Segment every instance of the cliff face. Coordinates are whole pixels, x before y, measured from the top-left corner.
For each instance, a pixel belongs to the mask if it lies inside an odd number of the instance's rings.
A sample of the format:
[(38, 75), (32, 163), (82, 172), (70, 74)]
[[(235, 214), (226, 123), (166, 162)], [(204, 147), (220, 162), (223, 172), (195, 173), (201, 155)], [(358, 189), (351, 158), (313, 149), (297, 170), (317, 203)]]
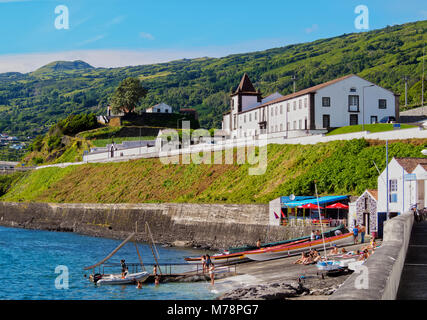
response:
[(161, 204), (65, 204), (0, 202), (0, 225), (4, 226), (57, 231), (74, 232), (88, 235), (123, 239), (137, 228), (137, 240), (147, 242), (149, 238), (145, 232), (145, 223), (148, 222), (155, 241), (160, 243), (207, 247), (214, 249), (224, 249), (229, 247), (255, 243), (260, 238), (262, 242), (284, 240), (308, 234), (310, 228), (275, 227), (267, 225), (268, 221), (268, 205), (201, 204), (175, 204), (171, 203)]

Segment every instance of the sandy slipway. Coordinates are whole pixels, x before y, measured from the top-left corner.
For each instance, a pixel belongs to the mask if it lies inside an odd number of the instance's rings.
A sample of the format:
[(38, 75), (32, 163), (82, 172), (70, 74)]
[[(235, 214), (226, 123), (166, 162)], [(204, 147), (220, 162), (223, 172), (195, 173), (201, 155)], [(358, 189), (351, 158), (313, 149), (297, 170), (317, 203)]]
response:
[[(255, 300), (298, 299), (327, 300), (328, 296), (335, 292), (338, 288), (351, 274), (346, 272), (334, 277), (326, 276), (322, 277), (315, 265), (307, 265), (293, 264), (300, 256), (293, 256), (293, 257), (261, 262), (251, 262), (239, 264), (236, 270), (238, 275), (216, 281), (215, 288), (218, 292), (218, 300)], [(348, 251), (360, 249), (361, 245), (345, 246)], [(299, 277), (303, 277), (301, 281), (299, 283)]]

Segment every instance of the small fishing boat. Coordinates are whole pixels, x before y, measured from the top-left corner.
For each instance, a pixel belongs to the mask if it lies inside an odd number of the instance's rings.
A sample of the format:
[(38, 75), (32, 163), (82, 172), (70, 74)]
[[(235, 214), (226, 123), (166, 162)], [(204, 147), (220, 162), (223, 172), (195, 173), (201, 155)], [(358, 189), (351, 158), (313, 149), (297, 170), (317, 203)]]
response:
[(300, 243), (292, 243), (288, 245), (282, 245), (250, 251), (244, 253), (244, 256), (252, 260), (259, 261), (263, 261), (287, 257), (292, 255), (298, 253), (312, 249), (318, 249), (327, 244), (331, 247), (338, 244), (350, 244), (353, 240), (352, 233), (345, 233), (340, 235), (326, 238), (313, 241), (307, 241)]
[[(133, 241), (140, 261), (140, 265), (142, 269), (140, 272), (136, 272), (130, 273), (126, 270), (123, 274), (104, 274), (103, 270), (98, 272), (100, 273), (95, 273), (95, 269), (103, 265), (121, 249), (125, 244), (134, 239), (136, 233), (132, 233), (117, 247), (106, 257), (102, 260), (95, 264), (91, 266), (84, 268), (84, 270), (92, 270), (93, 274), (89, 276), (89, 280), (93, 282), (97, 285), (118, 285), (133, 284), (139, 282), (144, 282), (148, 278), (150, 274), (145, 270), (140, 253), (139, 252), (138, 247), (135, 241)], [(123, 262), (122, 268), (124, 267), (127, 269), (126, 265), (124, 263), (124, 259)]]
[[(265, 248), (270, 247), (287, 244), (288, 245), (294, 242), (299, 241), (309, 241), (310, 239), (310, 235), (306, 236), (305, 236), (297, 238), (275, 242), (265, 243), (261, 245), (261, 248)], [(228, 250), (229, 253), (235, 253), (254, 250), (260, 249), (259, 248), (255, 246), (251, 246), (247, 245), (247, 246), (234, 247), (230, 247)], [(342, 232), (343, 233), (347, 232), (345, 226), (343, 225), (339, 225), (341, 226), (336, 227), (325, 232), (323, 233), (324, 237), (329, 237), (334, 236), (336, 231), (338, 230)]]
[[(213, 255), (210, 257), (213, 264), (223, 265), (235, 263), (239, 262), (248, 261), (249, 259), (244, 255), (253, 251), (255, 250), (249, 250), (247, 251), (232, 253), (225, 251), (225, 252)], [(188, 257), (184, 258), (185, 261), (189, 263), (196, 264), (200, 264), (201, 262), (201, 257), (199, 256), (197, 257)], [(305, 242), (308, 240), (304, 238), (303, 239), (296, 241), (291, 242), (287, 245), (294, 245)], [(256, 249), (255, 251), (259, 250), (260, 249)]]
[(93, 281), (97, 285), (115, 285), (130, 284), (134, 284), (138, 282), (143, 282), (149, 277), (149, 273), (145, 271), (142, 272), (126, 274), (123, 278), (121, 274), (99, 275), (97, 278), (95, 274)]
[(317, 269), (318, 269), (321, 271), (331, 271), (341, 269), (343, 268), (340, 261), (318, 261), (316, 265)]

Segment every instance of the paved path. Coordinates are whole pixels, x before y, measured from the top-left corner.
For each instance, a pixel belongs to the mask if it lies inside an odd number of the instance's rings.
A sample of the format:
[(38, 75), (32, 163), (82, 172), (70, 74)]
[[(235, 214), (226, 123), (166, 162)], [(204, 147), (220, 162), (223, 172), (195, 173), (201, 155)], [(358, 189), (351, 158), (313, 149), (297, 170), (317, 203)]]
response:
[(408, 249), (397, 295), (397, 300), (416, 300), (420, 299), (425, 300), (427, 299), (427, 220), (419, 223), (414, 222), (414, 224)]

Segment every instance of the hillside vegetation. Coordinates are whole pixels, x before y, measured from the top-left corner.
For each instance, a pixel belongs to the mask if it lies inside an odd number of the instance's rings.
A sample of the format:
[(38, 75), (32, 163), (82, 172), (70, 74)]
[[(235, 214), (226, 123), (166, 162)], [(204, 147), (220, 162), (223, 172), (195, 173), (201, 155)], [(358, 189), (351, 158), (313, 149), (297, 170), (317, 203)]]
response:
[[(385, 169), (385, 142), (359, 139), (350, 141), (336, 141), (311, 145), (268, 145), (268, 165), (266, 173), (262, 175), (248, 175), (249, 164), (215, 165), (202, 164), (174, 165), (165, 165), (158, 159), (143, 159), (119, 163), (90, 164), (60, 168), (47, 168), (25, 173), (19, 179), (11, 181), (6, 194), (0, 197), (0, 201), (80, 202), (87, 203), (121, 203), (166, 202), (231, 203), (265, 203), (279, 196), (293, 193), (297, 195), (314, 195), (314, 181), (317, 181), (319, 193), (325, 195), (339, 194), (359, 195), (367, 188), (376, 189), (378, 173), (373, 162), (377, 164), (380, 170)], [(420, 157), (423, 149), (427, 147), (427, 138), (389, 143), (389, 157)]]
[(265, 96), (276, 91), (285, 94), (292, 92), (292, 74), (297, 76), (297, 89), (305, 88), (352, 73), (358, 74), (366, 79), (402, 95), (399, 102), (404, 103), (404, 83), (402, 78), (405, 74), (410, 77), (409, 83), (408, 100), (411, 107), (421, 103), (421, 75), (423, 46), (427, 40), (427, 20), (360, 33), (346, 34), (336, 37), (257, 52), (231, 55), (223, 58), (211, 58), (187, 59), (158, 64), (119, 68), (93, 68), (83, 62), (55, 62), (29, 74), (11, 73), (0, 74), (0, 132), (31, 136), (46, 132), (57, 120), (69, 114), (90, 113), (104, 113), (109, 100), (114, 90), (122, 80), (130, 76), (139, 78), (149, 94), (143, 98), (137, 110), (151, 106), (157, 103), (164, 102), (177, 109), (181, 107), (195, 107), (199, 113), (201, 126), (207, 129), (220, 126), (222, 113), (229, 108), (228, 98), (231, 89), (235, 89), (244, 73), (248, 73), (256, 88), (260, 89)]

